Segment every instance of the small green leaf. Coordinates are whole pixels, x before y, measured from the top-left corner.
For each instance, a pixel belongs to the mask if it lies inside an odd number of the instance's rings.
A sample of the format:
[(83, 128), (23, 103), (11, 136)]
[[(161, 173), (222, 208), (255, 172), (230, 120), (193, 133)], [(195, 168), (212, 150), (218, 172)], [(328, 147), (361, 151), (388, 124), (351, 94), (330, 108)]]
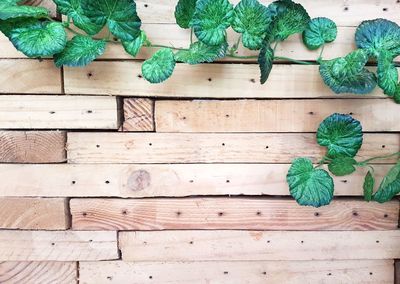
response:
[(397, 86), (396, 91), (393, 97), (394, 101), (398, 104), (400, 104), (400, 82)]
[(331, 173), (336, 176), (343, 176), (352, 174), (356, 169), (355, 166), (357, 163), (357, 161), (350, 157), (336, 157), (329, 163), (328, 168)]
[(397, 69), (393, 62), (393, 56), (390, 52), (386, 51), (382, 51), (378, 58), (378, 66), (377, 70), (378, 78), (378, 83), (379, 87), (383, 90), (385, 95), (391, 96), (395, 95), (399, 78)]
[(215, 46), (210, 46), (205, 44), (201, 42), (196, 42), (191, 45), (189, 50), (181, 50), (176, 53), (175, 56), (176, 61), (184, 62), (190, 64), (197, 64), (205, 62), (212, 62), (216, 60), (225, 56), (226, 52), (228, 46), (226, 42), (221, 45)]
[(106, 42), (103, 40), (94, 40), (90, 37), (85, 36), (77, 35), (67, 42), (66, 48), (60, 53), (54, 56), (56, 66), (60, 67), (63, 65), (73, 67), (77, 67), (86, 66), (105, 52)]
[(286, 178), (289, 185), (290, 193), (300, 205), (319, 207), (321, 206), (328, 205), (331, 201), (333, 197), (334, 187), (333, 179), (328, 172), (322, 169), (314, 169), (312, 162), (306, 158), (300, 158), (294, 160), (289, 170)]
[(62, 23), (48, 22), (36, 22), (36, 23), (12, 30), (10, 34), (10, 39), (16, 49), (22, 52), (29, 57), (39, 57), (50, 56), (61, 52), (65, 48), (67, 40), (67, 36)]
[(196, 5), (196, 1), (198, 0), (179, 0), (176, 6), (175, 10), (175, 14), (176, 22), (181, 28), (188, 29), (190, 26), (190, 22), (192, 19), (195, 11)]
[(389, 201), (398, 194), (400, 193), (400, 162), (398, 162), (393, 168), (392, 167), (386, 176), (385, 176), (380, 185), (377, 191), (373, 196), (373, 200), (382, 203)]
[(326, 43), (332, 42), (336, 39), (337, 33), (337, 27), (335, 23), (331, 20), (323, 17), (318, 17), (320, 18), (315, 18), (310, 21), (306, 29), (303, 33), (303, 42), (310, 50), (314, 50), (319, 48)]
[(368, 202), (372, 200), (373, 191), (375, 183), (375, 179), (372, 174), (369, 170), (365, 177), (363, 186), (364, 198)]
[(151, 83), (159, 83), (164, 81), (169, 78), (172, 74), (176, 64), (174, 57), (173, 51), (168, 48), (164, 48), (159, 50), (149, 59), (144, 62), (142, 66), (142, 73), (145, 79)]
[(42, 7), (33, 7), (29, 6), (17, 5), (17, 1), (6, 1), (2, 0), (0, 3), (0, 20), (5, 20), (24, 17), (37, 18), (47, 17), (49, 13), (48, 10)]
[(234, 14), (233, 9), (233, 5), (227, 0), (197, 0), (195, 12), (191, 21), (190, 25), (194, 30), (195, 34), (199, 40), (208, 45), (219, 45), (226, 42), (226, 30), (230, 25), (233, 19)]
[(258, 58), (258, 62), (260, 69), (261, 77), (260, 75), (260, 80), (261, 84), (264, 84), (267, 80), (269, 76), (273, 66), (274, 52), (272, 48), (267, 44), (266, 43), (260, 51)]
[(335, 113), (324, 120), (320, 125), (317, 132), (317, 141), (319, 145), (327, 147), (327, 154), (329, 158), (344, 157), (354, 157), (357, 153), (361, 146), (363, 141), (363, 134), (360, 122), (348, 115)]
[(141, 31), (140, 35), (134, 40), (132, 41), (123, 41), (122, 44), (124, 48), (127, 53), (134, 57), (136, 57), (140, 50), (147, 40), (147, 37), (144, 31)]

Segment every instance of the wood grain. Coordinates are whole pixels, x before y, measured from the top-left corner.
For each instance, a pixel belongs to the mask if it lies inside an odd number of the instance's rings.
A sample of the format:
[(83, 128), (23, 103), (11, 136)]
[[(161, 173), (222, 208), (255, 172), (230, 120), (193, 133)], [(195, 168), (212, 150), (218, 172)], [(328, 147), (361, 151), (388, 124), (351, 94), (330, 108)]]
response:
[(32, 284), (48, 284), (52, 283), (63, 284), (73, 284), (77, 283), (77, 264), (74, 262), (0, 262), (0, 282), (4, 284), (13, 284), (17, 283)]
[(5, 163), (58, 163), (66, 161), (66, 153), (65, 149), (66, 139), (66, 133), (62, 131), (0, 131), (0, 162)]
[(108, 199), (71, 199), (70, 204), (72, 219), (72, 228), (76, 230), (174, 230), (199, 229), (212, 230), (227, 229), (250, 230), (397, 230), (398, 222), (399, 202), (395, 201), (384, 204), (368, 203), (362, 200), (357, 201), (351, 200), (338, 200), (323, 208), (301, 207), (293, 199), (245, 198), (219, 198), (153, 199), (127, 200), (106, 198)]
[(150, 99), (144, 98), (128, 98), (123, 100), (124, 120), (120, 130), (123, 131), (130, 132), (154, 131), (154, 101)]
[(117, 243), (117, 239), (116, 232), (93, 232), (65, 231), (18, 231), (2, 230), (0, 233), (0, 261), (60, 261), (113, 260), (118, 258)]
[[(296, 157), (302, 156), (311, 157), (316, 161), (324, 155), (327, 150), (317, 145), (315, 134), (200, 134), (196, 133), (192, 134), (148, 133), (75, 133), (68, 133), (68, 162), (73, 163), (289, 163)], [(375, 156), (389, 154), (399, 151), (400, 141), (398, 134), (365, 134), (363, 146), (359, 153), (360, 160)], [(386, 163), (395, 161), (385, 160)]]
[(399, 258), (400, 254), (400, 231), (328, 231), (324, 232), (318, 231), (303, 232), (297, 231), (278, 231), (272, 232), (264, 231), (187, 231), (134, 232), (119, 232), (119, 246), (122, 252), (122, 260), (127, 261), (236, 261), (263, 260), (311, 260), (380, 259), (390, 259)]
[(37, 198), (2, 198), (0, 200), (0, 229), (7, 229), (50, 230), (64, 230), (69, 228), (69, 222), (67, 214), (68, 206), (66, 199), (58, 198), (49, 199)]

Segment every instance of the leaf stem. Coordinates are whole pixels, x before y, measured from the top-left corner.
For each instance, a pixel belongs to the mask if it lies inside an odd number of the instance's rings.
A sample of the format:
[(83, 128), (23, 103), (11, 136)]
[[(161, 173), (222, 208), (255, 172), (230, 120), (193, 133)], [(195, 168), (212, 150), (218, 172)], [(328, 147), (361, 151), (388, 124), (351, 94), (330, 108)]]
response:
[(361, 162), (359, 162), (360, 166), (365, 165), (367, 165), (369, 162), (380, 159), (386, 159), (396, 156), (400, 156), (400, 152), (395, 152), (397, 153), (394, 153), (382, 156), (379, 156), (367, 159)]
[(163, 45), (155, 44), (151, 44), (145, 47), (156, 48), (169, 48), (175, 50), (182, 50), (186, 51), (190, 49), (186, 48), (179, 48), (171, 46)]
[(193, 28), (191, 28), (190, 37), (190, 42), (192, 45), (193, 41)]
[(319, 64), (322, 60), (322, 56), (324, 51), (325, 45), (322, 45), (322, 47), (318, 58), (317, 61)]
[(279, 60), (289, 61), (295, 63), (303, 65), (315, 65), (315, 63), (304, 61), (294, 59), (286, 57), (279, 56), (275, 56), (274, 59)]

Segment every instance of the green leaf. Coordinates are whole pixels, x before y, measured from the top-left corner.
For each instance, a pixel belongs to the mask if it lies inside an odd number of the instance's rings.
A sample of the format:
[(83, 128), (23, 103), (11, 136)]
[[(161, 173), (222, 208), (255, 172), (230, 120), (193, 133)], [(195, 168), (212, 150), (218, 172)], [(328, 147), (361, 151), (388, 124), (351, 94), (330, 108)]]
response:
[(192, 19), (195, 11), (196, 5), (196, 0), (179, 0), (176, 6), (175, 10), (175, 14), (176, 22), (181, 28), (188, 29), (190, 26), (190, 22)]
[(10, 34), (10, 40), (16, 48), (18, 50), (22, 52), (29, 57), (39, 57), (50, 56), (61, 52), (65, 48), (67, 40), (67, 36), (62, 23), (48, 22), (38, 22), (12, 30)]
[(396, 91), (393, 97), (394, 101), (398, 104), (400, 104), (400, 82), (397, 86)]
[(354, 157), (357, 153), (361, 146), (363, 141), (363, 134), (360, 122), (348, 115), (335, 113), (324, 120), (319, 126), (317, 133), (317, 141), (319, 145), (327, 147), (327, 156), (331, 158), (342, 157)]
[(21, 5), (21, 6), (17, 5), (17, 1), (6, 1), (2, 0), (0, 3), (0, 20), (5, 20), (17, 18), (24, 17), (38, 18), (47, 17), (49, 13), (48, 10), (42, 7), (38, 7), (26, 6)]
[(122, 44), (124, 48), (127, 53), (134, 57), (136, 57), (140, 50), (147, 40), (147, 37), (144, 31), (141, 31), (140, 35), (134, 40), (132, 41), (123, 41)]
[(39, 20), (35, 18), (13, 18), (15, 19), (4, 20), (0, 20), (0, 30), (5, 36), (9, 38), (11, 34), (12, 30), (37, 23)]
[(336, 176), (342, 176), (349, 175), (355, 171), (356, 170), (355, 166), (357, 163), (357, 161), (350, 157), (336, 157), (329, 163), (328, 168), (330, 172)]
[(395, 95), (399, 78), (397, 69), (393, 62), (393, 56), (390, 52), (386, 51), (382, 51), (378, 58), (378, 66), (377, 70), (378, 78), (378, 83), (379, 87), (383, 90), (386, 95), (391, 96)]
[(345, 93), (366, 94), (371, 92), (376, 86), (376, 78), (375, 74), (366, 69), (365, 66), (369, 59), (368, 54), (366, 51), (359, 49), (349, 54), (343, 58), (337, 58), (332, 60), (322, 61), (319, 70), (320, 74), (326, 85), (330, 87), (336, 94)]
[(151, 83), (159, 83), (164, 81), (169, 78), (172, 74), (176, 64), (174, 57), (173, 51), (168, 48), (164, 48), (159, 50), (149, 59), (144, 62), (142, 66), (142, 73), (145, 79)]
[(309, 23), (307, 27), (303, 33), (303, 41), (309, 50), (314, 50), (319, 48), (326, 43), (332, 42), (336, 39), (337, 33), (337, 26), (332, 20), (322, 17), (312, 19)]
[(181, 50), (176, 53), (175, 56), (176, 61), (184, 62), (190, 64), (197, 64), (205, 62), (212, 62), (216, 60), (225, 56), (228, 45), (226, 42), (221, 45), (215, 46), (210, 46), (205, 44), (201, 42), (196, 42), (191, 45), (189, 50)]
[(131, 41), (136, 39), (140, 34), (141, 21), (138, 16), (136, 10), (136, 5), (134, 0), (81, 0), (83, 9), (88, 18), (97, 25), (102, 27), (107, 24), (108, 27), (112, 34), (123, 41)]
[(322, 169), (314, 169), (312, 162), (306, 158), (300, 158), (294, 160), (289, 170), (286, 178), (289, 185), (290, 193), (299, 204), (302, 205), (318, 207), (328, 205), (331, 201), (333, 197), (334, 187), (333, 179), (328, 172)]
[(60, 67), (63, 65), (73, 67), (77, 67), (86, 66), (98, 57), (104, 53), (106, 45), (106, 41), (102, 40), (94, 40), (90, 37), (85, 36), (77, 35), (67, 42), (66, 48), (60, 53), (54, 56), (56, 66)]
[(385, 176), (380, 185), (377, 191), (373, 196), (373, 200), (382, 203), (386, 202), (390, 200), (398, 194), (400, 193), (400, 162), (398, 162), (393, 168), (392, 167), (386, 176)]
[(388, 51), (394, 55), (394, 57), (400, 55), (400, 27), (395, 23), (391, 21), (384, 19), (376, 19), (362, 22), (359, 26), (356, 31), (355, 37), (356, 43), (358, 48), (366, 49), (371, 56), (379, 57), (379, 54), (383, 51)]
[(258, 62), (260, 69), (261, 77), (260, 75), (260, 80), (261, 84), (264, 84), (267, 80), (269, 76), (273, 66), (274, 52), (272, 48), (267, 44), (266, 43), (260, 51), (258, 58)]
[(257, 50), (261, 48), (263, 44), (264, 39), (266, 35), (268, 27), (272, 20), (268, 8), (258, 2), (258, 0), (242, 0), (234, 9), (234, 19), (232, 23), (232, 28), (237, 32), (242, 34), (242, 41), (244, 46), (252, 50)]
[(233, 11), (233, 5), (227, 0), (198, 0), (196, 4), (196, 9), (192, 19), (190, 25), (193, 29), (195, 34), (199, 40), (208, 45), (219, 45), (226, 42), (226, 30), (230, 25), (233, 19), (234, 12)]
[(368, 202), (372, 200), (373, 191), (375, 183), (375, 179), (372, 174), (369, 170), (365, 177), (363, 186), (364, 198)]

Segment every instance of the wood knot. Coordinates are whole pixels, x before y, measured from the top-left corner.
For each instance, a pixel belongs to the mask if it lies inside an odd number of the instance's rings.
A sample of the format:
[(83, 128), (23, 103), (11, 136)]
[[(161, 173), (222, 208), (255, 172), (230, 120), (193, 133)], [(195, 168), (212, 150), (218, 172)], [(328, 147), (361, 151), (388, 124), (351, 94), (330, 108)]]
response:
[(127, 186), (130, 190), (135, 191), (141, 191), (150, 186), (151, 182), (151, 177), (149, 172), (145, 170), (141, 169), (142, 170), (138, 170), (131, 173), (127, 181)]

